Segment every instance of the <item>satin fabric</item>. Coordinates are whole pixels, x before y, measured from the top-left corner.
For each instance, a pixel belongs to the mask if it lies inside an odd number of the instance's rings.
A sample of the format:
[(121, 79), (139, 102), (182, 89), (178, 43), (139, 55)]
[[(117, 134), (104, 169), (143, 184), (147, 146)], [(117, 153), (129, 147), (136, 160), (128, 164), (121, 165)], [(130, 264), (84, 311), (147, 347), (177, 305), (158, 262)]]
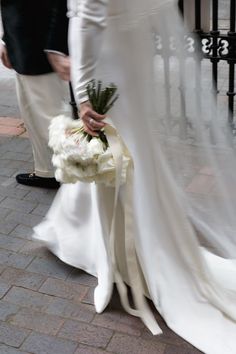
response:
[[(154, 106), (150, 94), (150, 84), (153, 80), (151, 68), (153, 64), (149, 55), (153, 50), (149, 37), (150, 32), (143, 29), (150, 24), (143, 18), (136, 27), (137, 13), (127, 11), (129, 4), (135, 5), (136, 1), (98, 0), (77, 2), (73, 0), (70, 15), (70, 42), (73, 70), (73, 79), (77, 102), (86, 100), (85, 83), (95, 76), (108, 82), (113, 81), (119, 86), (120, 97), (110, 115), (129, 150), (134, 161), (133, 194), (133, 221), (132, 228), (137, 256), (143, 281), (143, 290), (147, 285), (146, 293), (152, 300), (156, 308), (163, 317), (170, 328), (203, 352), (209, 354), (234, 354), (236, 350), (236, 285), (234, 280), (236, 273), (235, 260), (219, 257), (202, 248), (183, 203), (181, 192), (158, 141), (154, 141), (148, 125), (153, 116), (153, 109), (162, 110), (162, 103), (160, 98)], [(44, 222), (35, 228), (34, 238), (43, 241), (62, 261), (84, 270), (98, 278), (98, 286), (95, 291), (95, 306), (98, 313), (104, 310), (111, 296), (114, 278), (109, 240), (114, 201), (114, 189), (99, 185), (78, 183), (74, 185), (64, 185), (60, 190)], [(125, 212), (126, 198), (125, 187), (119, 189), (118, 203), (116, 212), (115, 245), (116, 263), (124, 281), (130, 284), (130, 276), (127, 271), (129, 260), (126, 256)], [(160, 21), (162, 16), (176, 11), (174, 2), (152, 1), (155, 6), (155, 21), (158, 17), (156, 10), (160, 8)], [(161, 8), (168, 3), (170, 7), (163, 13)], [(143, 4), (137, 0), (141, 10)]]

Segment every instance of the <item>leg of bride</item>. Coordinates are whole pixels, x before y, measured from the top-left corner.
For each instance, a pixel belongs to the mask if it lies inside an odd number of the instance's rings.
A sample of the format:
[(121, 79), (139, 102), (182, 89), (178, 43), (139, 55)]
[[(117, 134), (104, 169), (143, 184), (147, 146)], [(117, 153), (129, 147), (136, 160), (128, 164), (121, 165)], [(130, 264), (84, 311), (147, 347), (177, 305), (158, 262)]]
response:
[(43, 242), (52, 252), (64, 262), (87, 272), (98, 277), (98, 285), (95, 291), (95, 305), (97, 312), (102, 312), (109, 302), (112, 292), (113, 282), (109, 252), (107, 245), (110, 226), (110, 215), (112, 211), (113, 194), (113, 190), (102, 186), (98, 186), (94, 184), (80, 183), (63, 185), (60, 189), (44, 221), (34, 228), (34, 233), (33, 238)]
[[(104, 241), (104, 245), (99, 244), (98, 246), (105, 247), (106, 251), (106, 259), (99, 259), (99, 265), (97, 268), (98, 284), (94, 292), (94, 301), (96, 312), (99, 313), (103, 312), (107, 306), (110, 300), (112, 294), (113, 288), (113, 275), (110, 254), (109, 238), (111, 226), (111, 222), (113, 214), (114, 192), (114, 188), (110, 188), (103, 185), (94, 185), (94, 201), (97, 206), (97, 215), (94, 217), (101, 221), (97, 222), (100, 226), (100, 232), (102, 236)], [(98, 247), (97, 252), (97, 257), (99, 257), (100, 251)]]

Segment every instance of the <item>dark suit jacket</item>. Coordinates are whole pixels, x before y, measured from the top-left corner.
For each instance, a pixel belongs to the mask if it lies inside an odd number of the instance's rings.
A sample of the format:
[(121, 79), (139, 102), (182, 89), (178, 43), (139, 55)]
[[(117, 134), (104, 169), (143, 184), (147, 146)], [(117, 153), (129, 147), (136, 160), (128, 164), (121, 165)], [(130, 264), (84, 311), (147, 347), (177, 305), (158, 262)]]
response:
[(13, 67), (18, 73), (26, 75), (38, 75), (48, 73), (53, 71), (48, 61), (44, 49), (50, 49), (68, 54), (67, 36), (68, 34), (68, 20), (66, 16), (67, 8), (67, 0), (0, 0), (4, 34), (3, 39), (7, 48), (10, 61)]

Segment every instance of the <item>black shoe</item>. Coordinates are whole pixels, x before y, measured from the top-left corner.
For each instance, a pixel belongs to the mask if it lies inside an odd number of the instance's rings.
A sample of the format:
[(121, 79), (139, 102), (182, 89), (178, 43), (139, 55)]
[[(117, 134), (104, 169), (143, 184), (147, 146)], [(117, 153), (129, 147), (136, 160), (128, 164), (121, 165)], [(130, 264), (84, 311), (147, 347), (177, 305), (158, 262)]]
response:
[(40, 177), (35, 175), (35, 173), (32, 173), (28, 174), (18, 174), (16, 177), (16, 181), (20, 184), (26, 185), (29, 186), (39, 187), (49, 189), (56, 189), (60, 187), (60, 183), (54, 178)]

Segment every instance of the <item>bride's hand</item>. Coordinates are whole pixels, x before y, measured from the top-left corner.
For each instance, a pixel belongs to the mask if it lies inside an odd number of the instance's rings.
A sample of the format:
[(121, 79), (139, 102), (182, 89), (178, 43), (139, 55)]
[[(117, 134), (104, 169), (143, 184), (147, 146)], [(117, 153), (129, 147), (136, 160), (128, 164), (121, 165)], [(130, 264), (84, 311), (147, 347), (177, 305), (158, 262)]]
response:
[(106, 117), (105, 115), (101, 115), (96, 112), (92, 109), (91, 104), (87, 101), (88, 102), (81, 103), (80, 106), (80, 117), (84, 123), (85, 131), (89, 134), (93, 136), (97, 136), (98, 134), (97, 132), (105, 126), (105, 123), (101, 121)]

